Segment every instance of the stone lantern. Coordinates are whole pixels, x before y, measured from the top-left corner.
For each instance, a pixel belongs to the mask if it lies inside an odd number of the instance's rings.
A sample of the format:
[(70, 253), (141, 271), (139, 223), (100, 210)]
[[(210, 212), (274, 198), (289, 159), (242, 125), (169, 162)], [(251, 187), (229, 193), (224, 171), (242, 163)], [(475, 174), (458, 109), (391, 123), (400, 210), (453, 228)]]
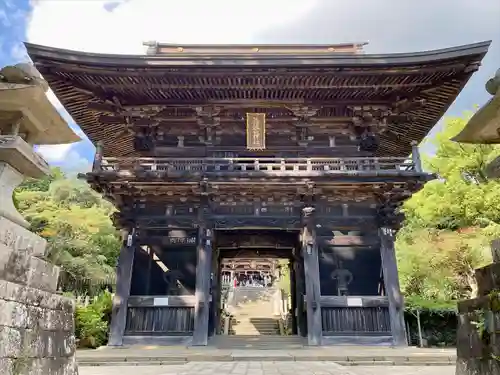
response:
[[(500, 238), (493, 241), (491, 247), (492, 251), (493, 263), (476, 270), (476, 276), (478, 288), (478, 298), (462, 301), (458, 304), (459, 320), (457, 335), (457, 364), (456, 375), (500, 375)], [(492, 95), (491, 99), (475, 113), (464, 128), (453, 140), (459, 142), (475, 144), (500, 144), (500, 68), (496, 73), (486, 84), (486, 91)], [(498, 157), (488, 165), (486, 171), (489, 178), (500, 178), (500, 157)]]
[(20, 64), (15, 66), (7, 66), (0, 70), (0, 312), (0, 373), (5, 375), (39, 373), (78, 374), (75, 356), (74, 315), (74, 301), (56, 294), (60, 269), (44, 260), (47, 241), (29, 230), (29, 224), (16, 209), (13, 202), (13, 190), (27, 177), (40, 178), (49, 173), (49, 165), (33, 148), (34, 145), (51, 145), (72, 143), (80, 140), (46, 97), (48, 86), (34, 67), (28, 64)]

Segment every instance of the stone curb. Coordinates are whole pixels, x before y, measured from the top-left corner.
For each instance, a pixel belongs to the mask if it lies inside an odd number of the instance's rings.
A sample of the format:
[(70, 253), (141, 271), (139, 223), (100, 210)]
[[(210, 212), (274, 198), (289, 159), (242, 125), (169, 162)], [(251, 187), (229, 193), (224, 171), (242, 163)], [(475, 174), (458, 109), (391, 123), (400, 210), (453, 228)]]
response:
[(155, 357), (125, 357), (83, 358), (78, 360), (79, 366), (126, 366), (175, 365), (184, 364), (190, 362), (313, 362), (317, 361), (321, 362), (325, 361), (332, 362), (345, 366), (405, 366), (446, 366), (455, 365), (456, 358), (444, 356), (440, 357), (433, 356), (425, 357), (365, 357), (317, 356), (293, 356), (289, 355), (279, 356), (262, 356), (258, 355), (254, 356), (237, 355), (227, 356), (196, 355), (194, 356), (177, 356)]

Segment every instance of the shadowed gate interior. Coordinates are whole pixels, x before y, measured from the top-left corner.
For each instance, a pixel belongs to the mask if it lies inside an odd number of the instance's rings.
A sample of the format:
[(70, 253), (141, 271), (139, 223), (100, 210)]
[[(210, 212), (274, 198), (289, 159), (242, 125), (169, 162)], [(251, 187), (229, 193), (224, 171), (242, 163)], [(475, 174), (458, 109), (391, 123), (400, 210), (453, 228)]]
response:
[[(223, 269), (223, 264), (227, 265), (242, 260), (250, 260), (250, 263), (256, 263), (263, 260), (280, 260), (280, 266), (289, 268), (284, 273), (289, 279), (290, 301), (288, 315), (288, 334), (307, 336), (307, 321), (304, 303), (297, 303), (304, 300), (305, 286), (303, 260), (300, 252), (299, 231), (252, 229), (244, 230), (221, 230), (215, 232), (214, 241), (214, 252), (213, 256), (211, 292), (212, 296), (211, 311), (209, 321), (209, 331), (211, 335), (220, 334), (242, 334), (237, 331), (224, 329), (225, 315), (234, 312), (231, 307), (236, 308), (243, 302), (253, 302), (250, 300), (259, 298), (259, 289), (266, 290), (270, 288), (242, 287), (234, 288), (234, 279), (226, 277), (226, 283), (222, 281)], [(258, 328), (255, 334), (262, 334)], [(242, 292), (246, 295), (236, 295)], [(228, 309), (228, 294), (230, 299)], [(280, 287), (275, 284), (276, 289)]]

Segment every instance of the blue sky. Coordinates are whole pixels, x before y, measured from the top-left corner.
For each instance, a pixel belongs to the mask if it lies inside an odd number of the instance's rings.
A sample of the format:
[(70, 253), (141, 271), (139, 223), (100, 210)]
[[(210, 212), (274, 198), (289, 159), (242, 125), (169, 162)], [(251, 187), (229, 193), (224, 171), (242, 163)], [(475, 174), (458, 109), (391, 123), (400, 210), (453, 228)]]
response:
[[(26, 41), (63, 48), (99, 53), (143, 53), (142, 42), (148, 40), (176, 43), (332, 43), (354, 41), (369, 41), (366, 53), (411, 52), (452, 46), (493, 39), (493, 44), (482, 66), (450, 109), (446, 115), (457, 115), (487, 101), (488, 95), (484, 89), (484, 82), (493, 75), (500, 65), (500, 1), (496, 0), (422, 0), (416, 2), (393, 0), (253, 0), (249, 2), (229, 0), (114, 0), (0, 0), (0, 66), (16, 63), (27, 59), (22, 42)], [(67, 171), (81, 171), (89, 168), (95, 149), (84, 136), (83, 141), (70, 145), (43, 147), (39, 150), (51, 164), (61, 166)], [(66, 113), (52, 93), (49, 98), (77, 132), (82, 135), (78, 127)], [(440, 129), (439, 123), (433, 132)]]

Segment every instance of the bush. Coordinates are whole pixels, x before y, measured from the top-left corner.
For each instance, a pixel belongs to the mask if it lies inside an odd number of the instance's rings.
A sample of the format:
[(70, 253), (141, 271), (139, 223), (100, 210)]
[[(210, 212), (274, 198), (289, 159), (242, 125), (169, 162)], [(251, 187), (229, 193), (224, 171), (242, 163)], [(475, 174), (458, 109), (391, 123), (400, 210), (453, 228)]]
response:
[(93, 302), (86, 306), (81, 305), (76, 307), (75, 316), (75, 334), (80, 348), (96, 348), (106, 344), (108, 339), (109, 323), (110, 323), (112, 303), (112, 297), (110, 292), (104, 292), (96, 298)]
[(418, 324), (417, 315), (419, 315), (423, 338), (429, 347), (447, 347), (456, 345), (457, 319), (456, 301), (449, 301), (429, 300), (413, 297), (406, 298), (405, 319), (410, 330), (409, 335), (411, 345), (419, 345)]

